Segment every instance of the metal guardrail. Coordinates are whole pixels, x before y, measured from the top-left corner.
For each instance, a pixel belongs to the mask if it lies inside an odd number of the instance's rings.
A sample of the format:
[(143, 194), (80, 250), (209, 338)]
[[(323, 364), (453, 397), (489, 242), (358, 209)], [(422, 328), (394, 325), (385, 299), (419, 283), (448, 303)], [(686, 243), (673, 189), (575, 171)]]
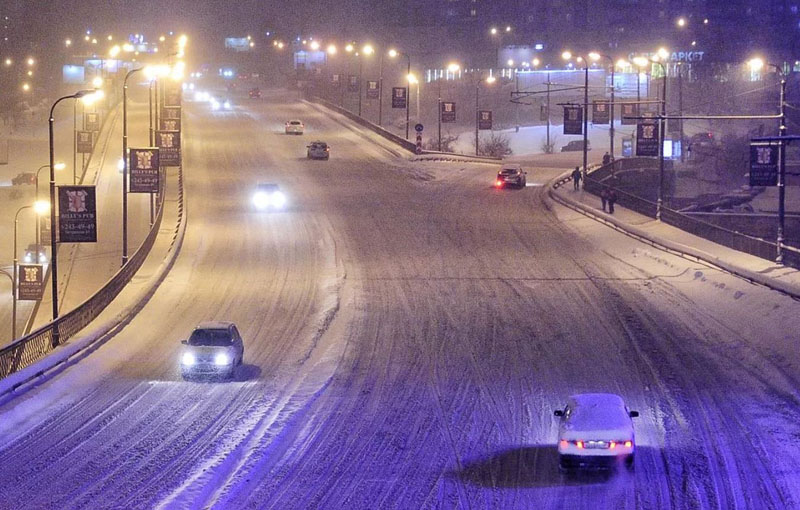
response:
[[(774, 261), (777, 253), (777, 243), (734, 231), (694, 218), (675, 210), (662, 206), (661, 221), (698, 236), (724, 246), (768, 260)], [(604, 165), (593, 170), (590, 168), (584, 183), (584, 190), (599, 196), (603, 188), (614, 187), (618, 197), (617, 203), (621, 206), (652, 218), (656, 217), (657, 204), (622, 190), (603, 181), (611, 176), (611, 165)], [(800, 250), (783, 244), (782, 248), (784, 264), (794, 267), (800, 267)], [(620, 163), (627, 160), (618, 160), (616, 169), (620, 168)], [(631, 168), (632, 164), (628, 163), (625, 168)]]
[[(33, 364), (57, 347), (53, 344), (54, 331), (58, 331), (62, 343), (83, 329), (98, 316), (129, 282), (141, 266), (152, 248), (160, 228), (163, 212), (165, 179), (162, 177), (158, 197), (158, 212), (150, 231), (140, 246), (127, 262), (103, 287), (76, 308), (5, 347), (0, 350), (0, 379)], [(179, 169), (179, 179), (182, 178), (182, 169)]]

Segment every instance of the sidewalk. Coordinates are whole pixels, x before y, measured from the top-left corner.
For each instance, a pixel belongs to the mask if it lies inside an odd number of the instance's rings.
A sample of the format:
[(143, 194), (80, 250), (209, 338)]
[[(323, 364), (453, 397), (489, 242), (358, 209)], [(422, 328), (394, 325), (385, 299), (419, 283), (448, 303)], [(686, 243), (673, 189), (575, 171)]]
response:
[(651, 218), (616, 205), (614, 215), (603, 211), (600, 198), (583, 190), (575, 191), (570, 180), (558, 187), (556, 179), (549, 184), (548, 194), (553, 200), (620, 231), (673, 253), (709, 263), (751, 281), (785, 293), (800, 298), (800, 270), (734, 250), (712, 242)]

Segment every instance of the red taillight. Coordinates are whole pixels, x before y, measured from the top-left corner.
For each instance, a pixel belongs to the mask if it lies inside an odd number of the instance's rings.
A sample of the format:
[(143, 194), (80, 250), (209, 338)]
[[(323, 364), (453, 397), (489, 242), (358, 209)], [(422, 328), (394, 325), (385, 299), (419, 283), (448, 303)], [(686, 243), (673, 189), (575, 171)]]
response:
[(624, 442), (626, 448), (627, 446), (628, 448), (632, 447), (633, 443), (633, 442), (629, 440)]
[(578, 449), (583, 449), (584, 447), (584, 442), (582, 441), (576, 441), (576, 445)]
[(496, 187), (498, 187), (498, 188), (503, 186), (503, 181), (498, 179), (496, 182)]
[(612, 441), (609, 444), (609, 449), (614, 449), (616, 446), (616, 442)]
[(561, 448), (566, 448), (568, 446), (568, 442), (569, 441), (561, 439), (560, 444)]

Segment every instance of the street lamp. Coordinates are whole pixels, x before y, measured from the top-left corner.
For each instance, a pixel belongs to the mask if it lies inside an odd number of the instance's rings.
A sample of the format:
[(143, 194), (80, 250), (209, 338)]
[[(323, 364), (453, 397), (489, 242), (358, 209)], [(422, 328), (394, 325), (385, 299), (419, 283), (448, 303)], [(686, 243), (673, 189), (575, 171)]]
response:
[[(667, 68), (661, 61), (654, 59), (648, 59), (644, 57), (638, 57), (633, 59), (635, 64), (640, 67), (648, 66), (655, 63), (661, 67), (663, 74), (662, 94), (661, 103), (661, 110), (659, 124), (659, 181), (657, 198), (656, 219), (660, 221), (662, 215), (664, 188), (664, 146), (666, 114), (667, 76)], [(658, 54), (661, 58), (665, 58), (664, 55), (669, 53), (665, 49), (660, 48)]]
[[(479, 99), (479, 95), (480, 85), (482, 80), (478, 79), (475, 83), (475, 153), (477, 157), (479, 154), (479, 126), (480, 122)], [(494, 76), (490, 75), (485, 80), (486, 84), (489, 85), (495, 83), (496, 79)]]
[[(584, 63), (584, 98), (582, 110), (583, 112), (583, 157), (582, 180), (585, 187), (588, 163), (588, 100), (589, 78), (589, 65), (587, 60), (580, 56), (576, 56), (576, 61)], [(573, 55), (568, 51), (564, 51), (562, 54), (562, 58), (568, 61), (572, 59)]]
[(131, 75), (144, 69), (142, 66), (127, 72), (124, 78), (123, 85), (123, 127), (122, 150), (122, 156), (125, 162), (123, 167), (122, 190), (122, 221), (123, 225), (122, 232), (122, 260), (121, 265), (124, 266), (128, 261), (127, 250), (127, 190), (128, 164), (127, 160), (128, 154), (127, 114), (127, 96), (128, 80)]
[(16, 329), (17, 288), (18, 284), (18, 245), (17, 241), (18, 237), (18, 218), (21, 211), (28, 209), (33, 209), (37, 216), (37, 226), (38, 224), (38, 216), (46, 214), (50, 209), (50, 203), (43, 201), (38, 201), (31, 205), (26, 205), (19, 208), (14, 215), (13, 238), (13, 257), (12, 280), (12, 341), (17, 338)]
[[(783, 264), (783, 253), (782, 246), (784, 241), (785, 221), (785, 187), (786, 183), (785, 154), (785, 144), (782, 140), (779, 145), (779, 164), (778, 183), (777, 183), (779, 199), (778, 215), (777, 250), (776, 263)], [(780, 110), (779, 137), (783, 137), (787, 136), (786, 114), (786, 90), (787, 80), (782, 68), (778, 65), (766, 62), (760, 58), (754, 58), (747, 62), (752, 71), (758, 72), (766, 66), (774, 68), (780, 77)]]
[(50, 188), (50, 210), (51, 240), (52, 310), (52, 316), (54, 323), (52, 338), (52, 344), (54, 348), (59, 345), (59, 328), (55, 321), (58, 317), (58, 302), (56, 232), (55, 203), (56, 202), (55, 191), (56, 186), (55, 179), (54, 129), (54, 113), (55, 109), (60, 102), (67, 99), (79, 99), (87, 95), (94, 93), (94, 89), (83, 89), (72, 94), (60, 97), (53, 104), (50, 109), (48, 122), (49, 132)]
[[(406, 77), (411, 76), (411, 62), (409, 54), (392, 49), (389, 52), (389, 57), (394, 58), (401, 56), (405, 57), (407, 62)], [(409, 113), (410, 91), (410, 80), (407, 80), (406, 95), (406, 123), (405, 136), (408, 141), (409, 138)], [(381, 75), (381, 101), (382, 99), (382, 77)], [(378, 103), (380, 108), (380, 104), (382, 101)]]

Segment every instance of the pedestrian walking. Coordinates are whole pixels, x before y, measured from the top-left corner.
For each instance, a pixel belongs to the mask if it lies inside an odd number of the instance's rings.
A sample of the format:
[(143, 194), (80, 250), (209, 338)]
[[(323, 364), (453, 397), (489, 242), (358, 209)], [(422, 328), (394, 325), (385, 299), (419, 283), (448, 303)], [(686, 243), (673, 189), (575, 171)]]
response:
[(601, 192), (600, 196), (602, 204), (602, 208), (605, 213), (606, 209), (609, 195), (608, 189), (604, 187)]
[(602, 165), (605, 166), (611, 163), (611, 157), (609, 153), (607, 152), (606, 152), (603, 157), (602, 160)]
[(608, 196), (607, 198), (609, 213), (612, 214), (614, 213), (614, 205), (618, 198), (615, 190), (613, 188), (608, 192)]
[(579, 167), (575, 167), (575, 168), (571, 174), (572, 179), (574, 186), (574, 190), (577, 190), (576, 191), (580, 189), (580, 183), (582, 176)]

